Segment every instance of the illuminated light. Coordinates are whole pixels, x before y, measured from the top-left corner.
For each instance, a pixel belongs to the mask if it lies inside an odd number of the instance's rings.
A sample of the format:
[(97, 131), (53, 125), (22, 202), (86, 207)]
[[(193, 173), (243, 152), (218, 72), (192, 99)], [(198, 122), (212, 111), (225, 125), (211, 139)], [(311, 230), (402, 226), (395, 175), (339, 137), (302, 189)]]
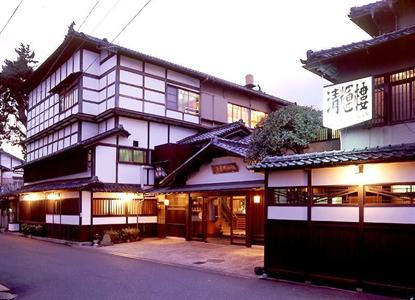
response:
[(157, 196), (159, 202), (164, 202), (166, 198), (167, 197), (163, 194), (161, 194)]
[(132, 201), (135, 197), (134, 193), (122, 193), (120, 196), (121, 200), (126, 201)]
[(169, 199), (164, 199), (164, 204), (165, 206), (169, 206), (170, 202)]
[(47, 200), (59, 200), (61, 198), (59, 193), (50, 193), (46, 195)]
[(253, 201), (255, 204), (259, 204), (261, 201), (261, 196), (259, 195), (254, 195), (253, 200)]
[(29, 193), (31, 194), (27, 194), (23, 195), (22, 200), (25, 201), (36, 201), (42, 199), (39, 196), (33, 193)]

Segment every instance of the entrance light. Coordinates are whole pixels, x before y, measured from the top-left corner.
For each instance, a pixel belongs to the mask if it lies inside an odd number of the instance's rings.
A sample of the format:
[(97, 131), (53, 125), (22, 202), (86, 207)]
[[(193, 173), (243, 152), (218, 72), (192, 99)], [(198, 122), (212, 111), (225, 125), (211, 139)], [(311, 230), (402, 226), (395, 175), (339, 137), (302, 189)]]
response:
[(261, 201), (261, 196), (259, 195), (254, 195), (253, 200), (253, 201), (255, 204), (259, 204)]
[(169, 206), (170, 201), (168, 200), (170, 199), (166, 199), (165, 198), (164, 203), (165, 206)]

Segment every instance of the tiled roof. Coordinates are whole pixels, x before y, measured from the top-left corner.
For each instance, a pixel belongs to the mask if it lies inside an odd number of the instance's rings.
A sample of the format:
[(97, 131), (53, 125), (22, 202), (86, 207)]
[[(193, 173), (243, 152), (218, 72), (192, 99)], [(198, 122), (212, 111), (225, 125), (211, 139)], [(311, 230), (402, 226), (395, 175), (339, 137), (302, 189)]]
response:
[(397, 0), (383, 0), (357, 7), (352, 7), (350, 11), (349, 17), (351, 18), (355, 18), (362, 15), (367, 14), (371, 14), (372, 11), (382, 8), (388, 8), (390, 4), (397, 2)]
[(242, 143), (244, 144), (248, 144), (247, 145), (251, 143), (252, 139), (252, 134), (251, 134), (237, 141)]
[(72, 189), (79, 190), (87, 187), (98, 182), (98, 177), (91, 177), (93, 178), (76, 179), (41, 183), (36, 184), (26, 185), (15, 192), (20, 193), (37, 192), (42, 191), (61, 190)]
[(106, 183), (99, 181), (97, 177), (95, 176), (91, 178), (88, 178), (56, 181), (34, 184), (24, 186), (18, 190), (14, 191), (14, 194), (23, 193), (36, 192), (58, 190), (76, 190), (89, 189), (95, 192), (142, 192), (141, 186), (138, 184), (126, 184), (110, 183)]
[(247, 154), (248, 146), (248, 144), (240, 142), (241, 141), (236, 141), (220, 138), (214, 138), (212, 141), (212, 145), (224, 150), (245, 158)]
[(249, 135), (250, 131), (244, 124), (242, 120), (239, 121), (215, 127), (205, 132), (196, 134), (185, 138), (176, 142), (179, 144), (192, 144), (205, 142), (209, 141), (214, 138), (220, 137), (224, 137), (239, 130), (245, 131)]
[(364, 50), (368, 48), (380, 45), (384, 43), (399, 39), (406, 36), (413, 35), (415, 32), (415, 26), (411, 26), (403, 29), (381, 35), (369, 40), (366, 40), (328, 49), (316, 51), (315, 52), (311, 50), (307, 51), (307, 60), (301, 60), (307, 70), (313, 68), (313, 64), (331, 58), (358, 51)]
[[(129, 56), (133, 57), (166, 67), (177, 71), (185, 73), (203, 80), (212, 82), (256, 96), (261, 97), (281, 105), (290, 105), (294, 103), (288, 101), (265, 93), (261, 91), (257, 91), (235, 83), (227, 81), (205, 73), (201, 72), (176, 64), (145, 54), (133, 50), (111, 43), (105, 39), (100, 39), (71, 29), (68, 33), (63, 43), (55, 51), (33, 74), (28, 83), (31, 86), (35, 86), (44, 76), (46, 72), (50, 71), (50, 67), (52, 64), (52, 67), (57, 65), (56, 61), (60, 54), (71, 47), (67, 47), (70, 43), (74, 43), (76, 39), (86, 46), (87, 43), (95, 45), (95, 48), (105, 48), (110, 50), (110, 51), (123, 53)], [(74, 49), (77, 49), (78, 45), (75, 45)]]
[(267, 157), (260, 162), (248, 167), (251, 169), (296, 169), (308, 167), (333, 166), (340, 165), (362, 163), (372, 163), (390, 161), (398, 161), (411, 160), (415, 159), (415, 143), (409, 144), (393, 145), (382, 147), (360, 149), (320, 152), (314, 153)]
[(77, 148), (81, 148), (81, 147), (85, 148), (93, 146), (101, 140), (112, 136), (115, 135), (121, 135), (127, 137), (131, 134), (128, 131), (124, 129), (122, 125), (117, 126), (119, 127), (115, 127), (107, 131), (77, 143), (48, 155), (42, 157), (22, 164), (14, 168), (18, 169), (32, 164), (45, 159), (48, 158), (55, 156), (64, 152)]

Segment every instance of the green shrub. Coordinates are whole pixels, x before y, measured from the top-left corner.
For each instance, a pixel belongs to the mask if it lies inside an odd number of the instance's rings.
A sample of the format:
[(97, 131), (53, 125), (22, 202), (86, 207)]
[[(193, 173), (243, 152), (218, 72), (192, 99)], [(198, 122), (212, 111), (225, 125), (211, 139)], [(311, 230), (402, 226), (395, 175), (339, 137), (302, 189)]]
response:
[(120, 243), (130, 241), (137, 241), (139, 238), (139, 233), (140, 233), (139, 229), (135, 228), (122, 228), (124, 229), (117, 230), (111, 229), (104, 232), (109, 235), (113, 243)]
[(22, 233), (25, 235), (41, 236), (45, 236), (46, 234), (45, 226), (41, 224), (36, 225), (32, 224), (23, 224), (22, 227)]
[(124, 228), (120, 230), (120, 234), (122, 238), (123, 241), (128, 241), (126, 240), (132, 241), (136, 241), (139, 239), (139, 235), (140, 231), (138, 228)]
[(119, 243), (121, 241), (120, 232), (116, 230), (110, 229), (111, 230), (106, 230), (105, 233), (106, 235), (107, 233), (110, 237), (112, 242), (115, 243)]

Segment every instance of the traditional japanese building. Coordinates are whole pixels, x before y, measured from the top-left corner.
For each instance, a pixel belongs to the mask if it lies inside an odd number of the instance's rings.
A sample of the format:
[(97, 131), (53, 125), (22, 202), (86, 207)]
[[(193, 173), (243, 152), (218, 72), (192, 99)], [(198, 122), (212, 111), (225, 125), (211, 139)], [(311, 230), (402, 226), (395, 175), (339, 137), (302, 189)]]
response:
[[(268, 113), (291, 103), (260, 91), (253, 81), (252, 76), (247, 76), (246, 86), (239, 85), (150, 56), (74, 31), (70, 29), (62, 44), (35, 71), (28, 83), (30, 89), (27, 132), (27, 161), (23, 164), (25, 185), (20, 191), (19, 219), (21, 223), (45, 224), (47, 235), (68, 239), (90, 240), (93, 234), (111, 228), (139, 225), (142, 235), (157, 235), (159, 230), (166, 230), (167, 234), (179, 235), (179, 225), (174, 229), (172, 212), (176, 202), (172, 198), (169, 204), (164, 200), (173, 197), (153, 194), (155, 179), (159, 181), (166, 175), (162, 182), (164, 189), (167, 183), (179, 182), (187, 185), (191, 184), (178, 178), (176, 168), (184, 169), (199, 160), (200, 154), (221, 152), (233, 157), (215, 168), (215, 173), (227, 175), (237, 170), (242, 174), (249, 172), (242, 165), (244, 154), (234, 152), (218, 146), (219, 140), (207, 146), (193, 143), (196, 139), (212, 133), (210, 129), (217, 126), (215, 137), (227, 139), (220, 142), (231, 144), (233, 140), (242, 139)], [(231, 188), (238, 191), (237, 196), (246, 196), (246, 189), (261, 187), (254, 183), (245, 186), (242, 195), (236, 185)], [(246, 144), (242, 140), (234, 142), (244, 151)], [(253, 181), (263, 177), (250, 172)], [(238, 211), (243, 212), (245, 204), (240, 204)], [(163, 223), (163, 215), (166, 211), (167, 224)], [(195, 192), (204, 192), (204, 188), (197, 189), (195, 185)], [(189, 197), (184, 202), (193, 203)], [(176, 148), (167, 148), (174, 143)], [(228, 230), (223, 223), (223, 232)], [(210, 188), (214, 189), (215, 181)], [(180, 192), (191, 192), (186, 189)]]
[(12, 231), (19, 231), (19, 226), (17, 216), (18, 196), (15, 192), (23, 185), (23, 175), (20, 173), (15, 171), (14, 168), (22, 164), (23, 160), (1, 149), (0, 150), (0, 219), (0, 227)]
[(375, 291), (383, 290), (407, 296), (415, 292), (415, 261), (412, 257), (415, 246), (415, 71), (415, 56), (412, 49), (415, 38), (415, 2), (402, 0), (387, 0), (352, 8), (349, 15), (350, 19), (373, 37), (371, 39), (325, 50), (307, 52), (307, 59), (303, 60), (304, 68), (334, 83), (324, 88), (323, 109), (325, 126), (340, 130), (341, 150), (279, 157), (268, 157), (251, 167), (256, 170), (265, 172), (266, 188), (265, 271), (271, 276), (358, 288)]

